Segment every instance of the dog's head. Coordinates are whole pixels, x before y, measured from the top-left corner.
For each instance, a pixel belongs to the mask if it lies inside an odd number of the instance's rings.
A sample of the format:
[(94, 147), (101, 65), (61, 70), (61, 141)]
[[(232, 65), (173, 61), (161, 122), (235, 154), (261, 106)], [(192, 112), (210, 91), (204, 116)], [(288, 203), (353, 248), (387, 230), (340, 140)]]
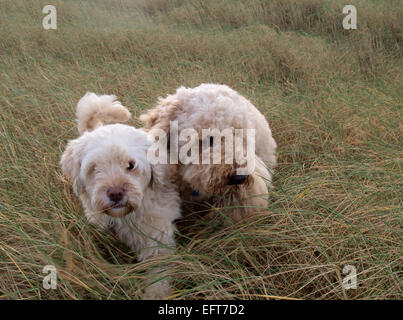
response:
[[(229, 190), (249, 185), (256, 158), (255, 153), (255, 134), (254, 130), (257, 126), (256, 122), (265, 122), (264, 117), (255, 122), (256, 112), (250, 108), (254, 108), (248, 101), (226, 86), (208, 85), (203, 85), (194, 89), (179, 88), (176, 93), (160, 100), (156, 107), (140, 117), (144, 124), (145, 129), (150, 131), (152, 135), (159, 135), (156, 130), (161, 130), (167, 134), (167, 143), (168, 153), (172, 152), (173, 148), (172, 141), (178, 140), (178, 173), (181, 179), (189, 184), (193, 190), (206, 196), (223, 195)], [(193, 149), (195, 159), (190, 155), (191, 161), (182, 161), (181, 150)], [(177, 137), (172, 136), (172, 126), (175, 121), (177, 128)], [(189, 137), (193, 134), (197, 136), (196, 140)], [(210, 159), (209, 164), (202, 160)], [(198, 161), (194, 161), (197, 157)]]
[[(179, 130), (179, 150), (191, 148), (185, 158), (189, 159), (186, 163), (181, 162), (181, 153), (179, 156), (178, 172), (182, 180), (188, 183), (192, 189), (201, 195), (209, 197), (216, 195), (224, 196), (229, 191), (247, 186), (251, 182), (255, 157), (254, 152), (247, 156), (247, 148), (246, 137), (241, 137), (237, 136), (233, 127), (220, 130), (210, 130), (192, 129), (198, 139), (192, 139), (185, 134), (186, 130)], [(193, 158), (192, 152), (196, 153)], [(192, 162), (188, 162), (191, 158)]]
[(61, 165), (64, 172), (73, 181), (75, 192), (80, 195), (84, 205), (94, 212), (107, 214), (113, 217), (121, 217), (137, 209), (141, 204), (145, 190), (150, 183), (152, 176), (152, 169), (147, 159), (147, 150), (151, 144), (151, 140), (145, 132), (122, 124), (114, 124), (100, 127), (91, 132), (85, 132), (80, 138), (70, 141), (61, 158)]

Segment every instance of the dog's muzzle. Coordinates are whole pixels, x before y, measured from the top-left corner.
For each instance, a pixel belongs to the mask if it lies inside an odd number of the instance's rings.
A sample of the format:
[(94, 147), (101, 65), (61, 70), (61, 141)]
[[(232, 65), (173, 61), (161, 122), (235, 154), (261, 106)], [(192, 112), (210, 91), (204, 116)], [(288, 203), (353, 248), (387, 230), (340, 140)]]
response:
[(246, 180), (248, 176), (249, 175), (234, 175), (230, 177), (228, 185), (238, 185), (243, 184)]
[(118, 187), (112, 187), (107, 190), (107, 195), (109, 199), (113, 204), (117, 204), (121, 202), (124, 198), (126, 194), (126, 190), (124, 188)]

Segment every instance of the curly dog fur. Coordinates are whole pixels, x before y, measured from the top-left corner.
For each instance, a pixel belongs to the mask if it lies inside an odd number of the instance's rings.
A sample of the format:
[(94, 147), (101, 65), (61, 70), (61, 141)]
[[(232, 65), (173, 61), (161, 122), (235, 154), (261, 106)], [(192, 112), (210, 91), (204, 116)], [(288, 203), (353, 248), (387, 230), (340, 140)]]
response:
[[(232, 164), (223, 163), (219, 164), (171, 164), (171, 176), (175, 179), (180, 191), (181, 199), (188, 201), (202, 203), (207, 203), (211, 206), (221, 208), (232, 221), (237, 222), (255, 213), (258, 208), (267, 207), (267, 192), (271, 185), (272, 171), (276, 164), (276, 143), (272, 136), (270, 128), (265, 118), (250, 101), (226, 85), (208, 84), (202, 84), (195, 88), (179, 87), (176, 93), (160, 99), (156, 107), (141, 115), (140, 119), (144, 124), (144, 130), (162, 129), (169, 135), (171, 121), (177, 121), (179, 133), (186, 129), (193, 128), (202, 137), (202, 129), (215, 128), (222, 131), (227, 128), (240, 129), (255, 129), (255, 168), (242, 183), (230, 185), (229, 181), (239, 166), (234, 160)], [(194, 141), (200, 145), (204, 141)], [(237, 206), (237, 209), (230, 209), (231, 206)], [(246, 144), (246, 137), (242, 143)]]
[[(79, 102), (77, 106), (78, 129), (81, 136), (69, 142), (66, 149), (61, 158), (61, 165), (64, 172), (73, 182), (75, 192), (80, 198), (84, 208), (85, 215), (90, 222), (113, 232), (116, 236), (133, 250), (137, 252), (139, 261), (158, 255), (169, 255), (175, 247), (174, 236), (175, 229), (173, 221), (180, 217), (180, 200), (176, 186), (166, 178), (166, 166), (152, 165), (147, 161), (147, 151), (152, 141), (146, 132), (123, 124), (103, 125), (102, 121), (126, 121), (130, 116), (129, 111), (115, 100), (115, 96), (98, 96), (92, 93), (87, 93)], [(169, 280), (164, 279), (153, 283), (148, 283), (144, 297), (156, 299), (167, 297), (170, 293)], [(160, 273), (159, 269), (150, 270), (149, 279)]]

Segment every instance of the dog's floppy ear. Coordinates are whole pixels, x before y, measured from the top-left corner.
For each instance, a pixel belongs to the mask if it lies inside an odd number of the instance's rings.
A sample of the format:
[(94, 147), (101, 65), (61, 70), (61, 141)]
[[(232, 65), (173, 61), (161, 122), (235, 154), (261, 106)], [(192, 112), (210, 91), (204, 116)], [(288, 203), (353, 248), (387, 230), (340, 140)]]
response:
[(150, 185), (153, 190), (154, 190), (163, 186), (164, 180), (164, 172), (159, 164), (155, 164), (151, 165), (151, 174)]
[(182, 106), (170, 96), (166, 98), (159, 98), (159, 101), (156, 107), (150, 110), (146, 113), (141, 115), (140, 118), (144, 125), (144, 129), (148, 131), (152, 129), (160, 129), (164, 130), (169, 135), (170, 121), (175, 121), (178, 111), (182, 110)]
[(151, 172), (150, 187), (155, 191), (159, 189), (163, 189), (168, 185), (172, 184), (173, 175), (173, 168), (170, 166), (165, 165), (161, 164), (152, 164), (151, 167)]
[(62, 155), (60, 162), (60, 164), (64, 173), (68, 176), (75, 186), (74, 189), (77, 193), (78, 189), (76, 185), (78, 181), (78, 177), (80, 170), (80, 168), (81, 164), (79, 159), (77, 159), (77, 154), (76, 156), (75, 148), (77, 148), (79, 144), (77, 140), (71, 140), (68, 144), (66, 148), (66, 149)]

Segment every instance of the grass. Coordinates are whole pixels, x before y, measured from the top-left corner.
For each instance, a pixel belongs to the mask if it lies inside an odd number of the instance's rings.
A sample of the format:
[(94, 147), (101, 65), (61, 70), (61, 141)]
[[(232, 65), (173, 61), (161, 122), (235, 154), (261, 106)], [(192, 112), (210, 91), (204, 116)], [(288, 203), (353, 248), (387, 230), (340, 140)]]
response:
[[(402, 299), (402, 253), (402, 57), (400, 47), (402, 36), (402, 8), (398, 1), (354, 1), (358, 14), (358, 30), (342, 30), (344, 1), (317, 0), (195, 1), (164, 0), (142, 1), (53, 1), (58, 13), (58, 30), (42, 29), (42, 8), (49, 2), (0, 0), (0, 58), (0, 160), (0, 297), (6, 299), (139, 299), (145, 269), (162, 264), (175, 269), (175, 299)], [(179, 223), (178, 252), (167, 262), (157, 258), (141, 263), (135, 263), (135, 255), (108, 234), (87, 223), (70, 184), (62, 174), (58, 162), (67, 140), (76, 137), (75, 104), (86, 91), (114, 94), (134, 113), (133, 125), (140, 125), (135, 117), (156, 103), (157, 97), (172, 93), (179, 85), (194, 86), (204, 82), (226, 83), (246, 96), (267, 116), (279, 147), (279, 159), (268, 206), (246, 224), (224, 228), (193, 217)], [(58, 269), (58, 290), (42, 289), (43, 267), (50, 264)], [(357, 270), (357, 290), (345, 290), (342, 286), (344, 265), (354, 265)]]

